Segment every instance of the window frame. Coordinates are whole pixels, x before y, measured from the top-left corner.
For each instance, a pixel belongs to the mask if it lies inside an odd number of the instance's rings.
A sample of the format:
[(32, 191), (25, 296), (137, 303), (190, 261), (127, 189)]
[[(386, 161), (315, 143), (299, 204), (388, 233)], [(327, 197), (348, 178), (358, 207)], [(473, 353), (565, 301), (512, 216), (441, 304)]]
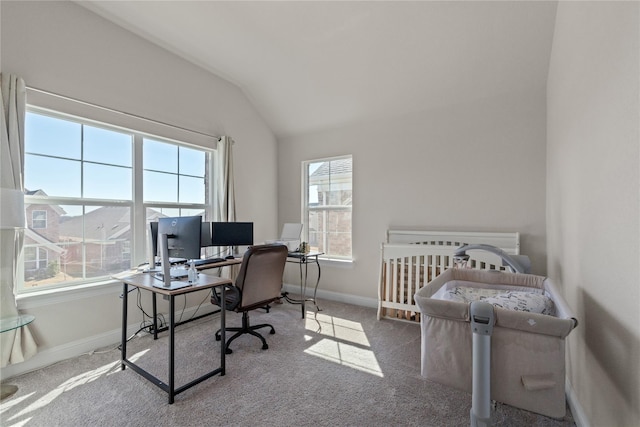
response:
[[(48, 222), (47, 214), (47, 210), (33, 210), (32, 213), (31, 224), (31, 228), (33, 229), (37, 229), (41, 230), (43, 229), (47, 229)], [(36, 219), (36, 213), (44, 213), (44, 219), (40, 218)], [(37, 220), (39, 224), (42, 221), (44, 221), (44, 226), (40, 226), (36, 227), (35, 225)]]
[(310, 241), (309, 212), (312, 210), (318, 211), (322, 210), (326, 211), (331, 210), (335, 211), (340, 210), (351, 212), (350, 236), (351, 246), (351, 254), (347, 257), (326, 253), (318, 257), (325, 261), (332, 261), (342, 263), (351, 263), (354, 259), (353, 234), (353, 202), (349, 205), (329, 205), (325, 208), (321, 207), (314, 209), (310, 209), (309, 202), (309, 166), (314, 163), (329, 162), (344, 159), (350, 159), (352, 167), (351, 174), (351, 198), (353, 201), (353, 154), (344, 155), (329, 157), (324, 157), (307, 160), (302, 161), (301, 167), (302, 191), (301, 215), (303, 227), (302, 236), (302, 240), (306, 242)]
[[(213, 217), (213, 189), (215, 185), (213, 171), (216, 153), (215, 147), (206, 147), (200, 144), (193, 144), (156, 134), (152, 134), (113, 123), (107, 123), (83, 116), (68, 113), (28, 103), (26, 109), (27, 113), (33, 113), (103, 129), (132, 135), (131, 150), (132, 148), (131, 181), (132, 189), (131, 200), (103, 199), (33, 195), (25, 195), (25, 206), (32, 204), (52, 206), (56, 205), (116, 207), (128, 207), (131, 232), (129, 242), (129, 258), (130, 266), (134, 266), (146, 260), (147, 230), (146, 212), (148, 208), (170, 209), (179, 211), (192, 210), (204, 211), (208, 217)], [(181, 147), (198, 150), (207, 153), (205, 157), (206, 161), (205, 186), (208, 190), (203, 203), (165, 202), (145, 202), (143, 198), (143, 139), (148, 139)], [(111, 282), (110, 275), (83, 279), (51, 285), (30, 287), (25, 287), (24, 272), (24, 259), (19, 259), (17, 293), (23, 295), (45, 290), (49, 292), (75, 288), (102, 282)], [(88, 261), (83, 255), (83, 265)], [(124, 252), (120, 255), (124, 259)]]

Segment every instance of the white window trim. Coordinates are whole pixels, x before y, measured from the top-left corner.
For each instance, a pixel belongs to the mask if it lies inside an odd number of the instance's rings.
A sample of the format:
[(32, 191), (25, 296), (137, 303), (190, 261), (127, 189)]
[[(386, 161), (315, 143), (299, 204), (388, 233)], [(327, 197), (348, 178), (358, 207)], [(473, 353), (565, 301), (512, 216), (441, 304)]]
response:
[[(324, 157), (302, 161), (301, 174), (301, 180), (302, 184), (301, 189), (302, 192), (301, 197), (302, 202), (301, 209), (301, 215), (303, 227), (302, 236), (302, 241), (309, 241), (308, 215), (307, 214), (309, 201), (308, 188), (308, 168), (309, 164), (313, 163), (345, 159), (351, 159), (353, 162), (353, 155), (340, 155), (342, 156)], [(338, 258), (332, 257), (329, 253), (318, 257), (321, 263), (336, 266), (341, 266), (350, 265), (354, 262), (353, 233), (353, 224), (352, 222), (351, 233), (352, 239), (351, 258)], [(353, 171), (352, 173), (351, 179), (353, 187)]]

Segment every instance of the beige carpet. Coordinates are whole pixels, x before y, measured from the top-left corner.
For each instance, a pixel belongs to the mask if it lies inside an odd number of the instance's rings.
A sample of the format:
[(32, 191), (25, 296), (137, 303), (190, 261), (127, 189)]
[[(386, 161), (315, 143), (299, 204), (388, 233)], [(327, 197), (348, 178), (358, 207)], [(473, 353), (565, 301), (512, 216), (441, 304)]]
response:
[[(72, 359), (9, 380), (20, 388), (16, 394), (0, 403), (1, 426), (187, 426), (216, 425), (261, 426), (462, 426), (469, 425), (471, 395), (423, 379), (420, 375), (420, 325), (386, 320), (376, 321), (376, 310), (328, 301), (320, 301), (321, 313), (309, 312), (306, 320), (301, 319), (300, 305), (276, 304), (269, 314), (257, 310), (251, 317), (252, 324), (271, 322), (277, 330), (275, 335), (265, 334), (270, 348), (262, 351), (258, 338), (245, 335), (232, 344), (233, 354), (227, 356), (227, 375), (213, 377), (178, 395), (173, 405), (167, 404), (166, 394), (130, 369), (120, 370), (120, 352), (114, 348)], [(176, 384), (181, 385), (217, 366), (219, 359), (219, 344), (213, 337), (218, 324), (217, 316), (210, 316), (179, 327), (176, 333)], [(129, 357), (167, 382), (167, 338), (165, 332), (157, 342), (147, 335), (135, 338), (128, 343)], [(497, 403), (494, 414), (494, 426), (574, 426), (569, 411), (564, 420), (556, 420)], [(228, 312), (228, 326), (239, 325), (241, 315)]]

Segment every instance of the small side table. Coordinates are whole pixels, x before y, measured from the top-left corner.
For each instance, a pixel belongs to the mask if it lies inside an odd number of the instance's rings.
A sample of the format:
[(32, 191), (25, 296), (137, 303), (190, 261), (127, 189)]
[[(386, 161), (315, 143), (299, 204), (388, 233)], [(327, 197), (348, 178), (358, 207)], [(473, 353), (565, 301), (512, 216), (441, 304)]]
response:
[[(35, 318), (35, 316), (27, 314), (15, 316), (12, 317), (0, 318), (0, 333), (2, 333), (21, 328), (27, 325), (32, 322)], [(18, 388), (17, 386), (8, 384), (0, 384), (0, 400), (2, 400), (9, 397), (17, 392)]]
[[(282, 294), (286, 301), (293, 304), (301, 304), (302, 310), (302, 318), (305, 319), (305, 302), (308, 301), (313, 302), (317, 311), (321, 311), (317, 304), (316, 299), (317, 289), (320, 281), (321, 273), (320, 263), (319, 262), (318, 257), (324, 254), (324, 252), (314, 251), (305, 253), (299, 252), (289, 252), (287, 262), (290, 262), (299, 264), (300, 274), (300, 299), (294, 299), (288, 296), (287, 291)], [(312, 263), (316, 264), (318, 273), (314, 288), (313, 298), (306, 297), (308, 272), (308, 264)]]

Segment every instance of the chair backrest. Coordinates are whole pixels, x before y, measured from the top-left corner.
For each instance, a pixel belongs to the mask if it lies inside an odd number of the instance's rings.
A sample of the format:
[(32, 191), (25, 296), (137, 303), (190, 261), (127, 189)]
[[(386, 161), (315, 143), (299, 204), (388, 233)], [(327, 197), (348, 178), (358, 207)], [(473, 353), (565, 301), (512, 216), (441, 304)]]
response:
[(235, 284), (241, 292), (241, 299), (239, 304), (236, 308), (237, 311), (245, 311), (257, 307), (263, 306), (275, 300), (281, 296), (281, 292), (284, 270), (288, 253), (287, 247), (283, 245), (259, 245), (250, 247), (245, 253)]

